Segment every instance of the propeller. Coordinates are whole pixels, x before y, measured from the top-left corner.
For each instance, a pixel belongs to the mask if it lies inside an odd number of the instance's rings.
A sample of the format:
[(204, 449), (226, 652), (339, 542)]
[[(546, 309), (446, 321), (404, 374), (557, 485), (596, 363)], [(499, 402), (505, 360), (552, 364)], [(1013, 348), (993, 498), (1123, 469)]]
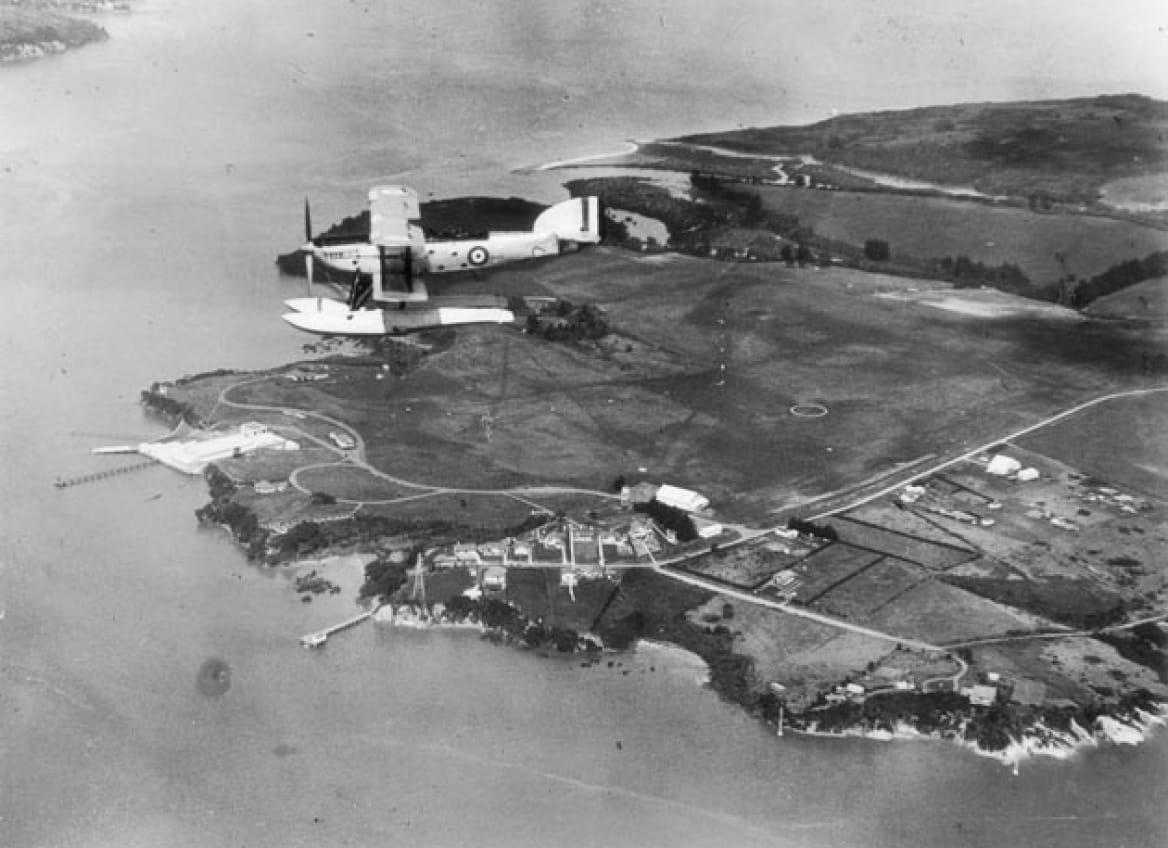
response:
[(306, 196), (305, 201), (304, 215), (305, 223), (305, 245), (301, 248), (305, 255), (306, 285), (306, 293), (310, 298), (314, 273), (314, 250), (315, 246), (312, 236), (312, 232), (310, 210), (308, 198)]

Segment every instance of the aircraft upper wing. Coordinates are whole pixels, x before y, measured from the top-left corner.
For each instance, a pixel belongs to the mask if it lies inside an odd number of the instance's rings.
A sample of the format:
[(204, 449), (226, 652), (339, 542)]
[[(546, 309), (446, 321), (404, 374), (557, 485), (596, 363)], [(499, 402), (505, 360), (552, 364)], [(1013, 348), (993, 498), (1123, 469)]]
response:
[(370, 240), (373, 244), (388, 246), (407, 246), (411, 244), (409, 226), (410, 222), (420, 220), (420, 211), (417, 193), (413, 189), (402, 186), (379, 186), (370, 189), (368, 197), (370, 214)]

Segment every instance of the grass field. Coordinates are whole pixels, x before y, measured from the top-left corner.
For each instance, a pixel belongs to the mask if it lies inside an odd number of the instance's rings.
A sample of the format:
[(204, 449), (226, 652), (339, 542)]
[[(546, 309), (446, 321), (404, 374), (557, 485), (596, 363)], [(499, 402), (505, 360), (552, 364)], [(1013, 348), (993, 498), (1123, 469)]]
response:
[(687, 571), (725, 581), (740, 587), (750, 589), (755, 588), (777, 572), (789, 567), (800, 560), (798, 556), (783, 552), (764, 542), (743, 544), (685, 562), (683, 567)]
[(311, 491), (326, 493), (338, 499), (365, 501), (375, 501), (414, 496), (423, 493), (417, 489), (400, 486), (371, 474), (363, 468), (341, 465), (307, 469), (297, 475), (297, 482)]
[(923, 583), (900, 596), (895, 603), (877, 609), (862, 622), (866, 625), (908, 638), (914, 638), (938, 644), (954, 641), (1004, 635), (1013, 630), (1031, 630), (1041, 621), (1034, 617), (983, 599), (964, 591), (933, 580)]
[(1124, 260), (1143, 256), (1168, 246), (1168, 233), (1130, 222), (1078, 215), (1055, 215), (1032, 212), (1025, 208), (992, 205), (935, 197), (921, 197), (871, 192), (821, 191), (776, 187), (759, 189), (765, 208), (798, 215), (800, 223), (826, 238), (861, 246), (869, 239), (881, 239), (889, 243), (893, 255), (924, 260), (963, 255), (993, 267), (1005, 263), (1017, 264), (1035, 285), (1053, 282), (1070, 273), (1081, 278), (1091, 277)]
[[(332, 366), (333, 377), (319, 384), (266, 380), (235, 391), (231, 397), (274, 406), (314, 409), (347, 422), (366, 438), (369, 461), (395, 476), (425, 485), (483, 488), (536, 484), (570, 485), (608, 492), (616, 476), (669, 482), (699, 490), (729, 520), (763, 520), (777, 506), (856, 483), (927, 454), (941, 455), (978, 439), (987, 439), (1094, 394), (1142, 382), (1139, 351), (1148, 344), (1145, 330), (1112, 324), (1068, 325), (1038, 316), (979, 318), (878, 297), (912, 287), (902, 279), (842, 269), (790, 269), (777, 265), (720, 263), (679, 256), (649, 257), (601, 247), (548, 262), (501, 269), (486, 279), (444, 283), (452, 291), (543, 292), (599, 307), (614, 333), (597, 344), (574, 346), (548, 342), (505, 328), (461, 328), (454, 343), (422, 358), (417, 368), (397, 378), (371, 366)], [(234, 378), (223, 377), (173, 389), (173, 395), (207, 397)], [(789, 408), (805, 402), (823, 403), (829, 414), (817, 419), (797, 418)]]
[(875, 525), (921, 539), (949, 546), (967, 547), (967, 543), (959, 536), (941, 526), (941, 522), (934, 522), (925, 514), (897, 507), (889, 500), (873, 502), (847, 512), (847, 516), (871, 525)]
[(803, 582), (798, 591), (798, 597), (801, 602), (810, 604), (832, 587), (846, 580), (881, 559), (883, 554), (857, 548), (846, 544), (835, 542), (818, 551), (802, 562), (799, 572), (803, 578)]
[(618, 583), (605, 579), (592, 579), (578, 581), (573, 591), (575, 598), (560, 583), (561, 570), (557, 568), (523, 568), (509, 570), (504, 597), (524, 611), (528, 618), (543, 618), (545, 626), (566, 627), (580, 632), (589, 631), (616, 591)]
[(851, 621), (867, 621), (875, 611), (895, 600), (928, 577), (922, 569), (903, 561), (888, 557), (883, 557), (845, 582), (814, 600), (811, 605), (814, 609), (840, 616)]
[(460, 529), (477, 538), (491, 538), (493, 533), (500, 536), (507, 530), (521, 523), (530, 516), (531, 510), (527, 505), (509, 498), (492, 495), (472, 495), (439, 494), (391, 504), (376, 504), (363, 507), (362, 514), (383, 515), (400, 520), (429, 523), (440, 522), (449, 526), (454, 533)]
[(1141, 283), (1095, 300), (1085, 310), (1086, 314), (1102, 318), (1116, 318), (1162, 322), (1168, 321), (1168, 278), (1159, 278)]
[(948, 544), (940, 544), (845, 518), (834, 518), (831, 525), (839, 534), (840, 540), (856, 547), (899, 558), (933, 570), (944, 570), (976, 557), (974, 552)]
[(1095, 407), (1021, 439), (1019, 444), (1074, 466), (1084, 472), (1120, 487), (1168, 499), (1168, 441), (1165, 437), (1164, 421), (1168, 421), (1168, 392), (1137, 398), (1126, 398)]

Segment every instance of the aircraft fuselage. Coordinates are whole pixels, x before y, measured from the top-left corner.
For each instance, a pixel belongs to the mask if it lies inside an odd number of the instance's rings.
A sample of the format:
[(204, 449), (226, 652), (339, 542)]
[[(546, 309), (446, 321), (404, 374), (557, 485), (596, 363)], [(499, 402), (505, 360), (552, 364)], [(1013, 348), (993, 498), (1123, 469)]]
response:
[[(561, 251), (559, 239), (552, 233), (518, 232), (492, 232), (486, 238), (433, 241), (427, 241), (415, 257), (414, 273), (445, 273), (483, 269), (497, 265), (546, 256), (558, 255)], [(315, 258), (332, 271), (350, 274), (358, 270), (361, 274), (372, 275), (379, 272), (381, 259), (379, 247), (364, 241), (315, 247), (313, 251)]]

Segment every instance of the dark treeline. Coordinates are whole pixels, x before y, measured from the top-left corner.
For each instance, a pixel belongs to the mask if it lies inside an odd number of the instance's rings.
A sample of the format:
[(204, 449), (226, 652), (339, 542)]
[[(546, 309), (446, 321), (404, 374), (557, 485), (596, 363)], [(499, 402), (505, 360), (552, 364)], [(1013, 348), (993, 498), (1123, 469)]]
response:
[(1076, 282), (1072, 277), (1063, 282), (1072, 286), (1069, 305), (1078, 308), (1083, 308), (1099, 298), (1148, 280), (1157, 279), (1168, 275), (1168, 251), (1158, 251), (1141, 258), (1130, 259), (1116, 264), (1099, 274), (1089, 279)]
[(831, 526), (827, 524), (817, 524), (811, 521), (793, 517), (788, 520), (787, 527), (800, 533), (831, 541), (838, 541), (838, 532)]
[(754, 190), (736, 188), (725, 180), (693, 171), (690, 176), (691, 186), (695, 189), (725, 202), (730, 210), (724, 223), (751, 228), (765, 229), (797, 242), (807, 242), (814, 238), (814, 231), (802, 226), (797, 215), (766, 209), (759, 194)]
[(173, 423), (184, 422), (194, 427), (202, 427), (202, 421), (192, 406), (163, 393), (159, 384), (155, 384), (149, 389), (142, 390), (140, 396), (141, 403), (153, 412)]
[[(1004, 291), (1031, 296), (1035, 294), (1031, 287), (1031, 281), (1018, 265), (1011, 263), (1004, 263), (994, 266), (975, 261), (964, 255), (954, 257), (945, 257), (937, 262), (937, 268), (959, 288), (987, 285)], [(1044, 298), (1049, 296), (1044, 293)]]
[(521, 534), (547, 521), (547, 515), (532, 515), (515, 524), (507, 525), (472, 524), (442, 518), (422, 519), (398, 519), (380, 515), (360, 513), (341, 520), (318, 522), (309, 519), (299, 522), (283, 533), (275, 533), (261, 524), (253, 510), (234, 499), (238, 486), (229, 476), (212, 463), (205, 472), (212, 500), (195, 511), (200, 523), (226, 525), (251, 561), (277, 563), (341, 547), (369, 545), (384, 537), (408, 536), (426, 540), (428, 544), (442, 544), (457, 541), (483, 542)]

